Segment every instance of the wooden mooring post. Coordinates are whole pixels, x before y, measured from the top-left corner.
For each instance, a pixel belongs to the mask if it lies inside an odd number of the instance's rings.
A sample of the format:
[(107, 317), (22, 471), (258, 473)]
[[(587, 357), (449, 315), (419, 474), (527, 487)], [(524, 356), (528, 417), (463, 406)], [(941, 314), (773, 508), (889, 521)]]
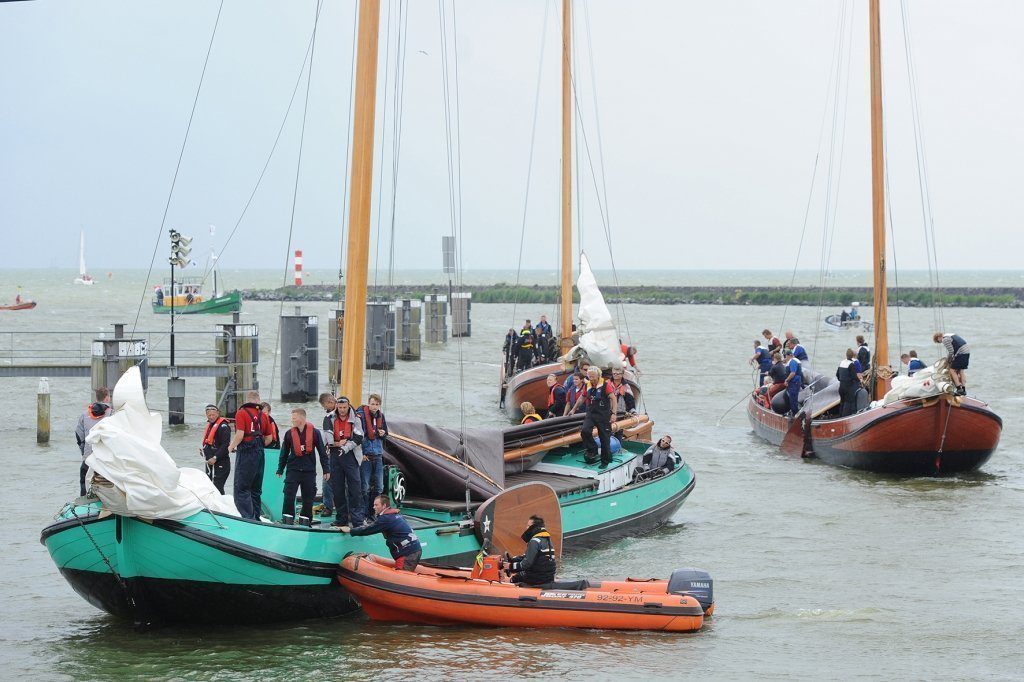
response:
[(44, 377), (39, 379), (39, 384), (37, 394), (37, 444), (47, 444), (50, 439), (51, 407), (50, 390), (48, 378)]

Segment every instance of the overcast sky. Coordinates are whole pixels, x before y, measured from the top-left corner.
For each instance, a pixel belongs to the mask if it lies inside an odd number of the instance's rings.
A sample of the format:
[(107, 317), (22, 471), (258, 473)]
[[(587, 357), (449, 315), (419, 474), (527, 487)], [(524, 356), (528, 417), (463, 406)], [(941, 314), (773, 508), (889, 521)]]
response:
[[(819, 267), (833, 113), (818, 144), (844, 1), (623, 2), (603, 0), (576, 4), (577, 98), (590, 155), (582, 153), (580, 234), (596, 269), (608, 267), (609, 257), (594, 187), (604, 185), (616, 264), (620, 268), (792, 268), (804, 219), (816, 156), (819, 160), (801, 268)], [(214, 0), (147, 2), (38, 2), (0, 3), (0, 221), (5, 247), (4, 267), (75, 266), (79, 229), (86, 229), (90, 266), (99, 269), (149, 266), (217, 11)], [(1024, 4), (1016, 0), (966, 2), (908, 0), (939, 265), (943, 268), (1020, 268), (1024, 89)], [(536, 0), (493, 2), (458, 0), (446, 10), (457, 27), (464, 266), (471, 269), (516, 267), (528, 176), (530, 182), (524, 267), (549, 269), (557, 266), (560, 74), (558, 5)], [(226, 0), (166, 223), (196, 237), (197, 255), (209, 249), (208, 224), (216, 224), (218, 248), (233, 228), (268, 156), (300, 72), (313, 27), (315, 2)], [(451, 230), (443, 100), (441, 32), (437, 2), (409, 2), (397, 191), (392, 193), (394, 73), (398, 4), (383, 0), (378, 112), (378, 165), (383, 151), (385, 172), (374, 180), (381, 207), (381, 246), (390, 238), (393, 196), (397, 268), (440, 268), (440, 237)], [(318, 28), (295, 213), (293, 247), (304, 249), (307, 269), (337, 269), (343, 221), (354, 5), (350, 0), (325, 0)], [(870, 222), (867, 63), (867, 0), (851, 2), (849, 87), (840, 108), (831, 177), (838, 185), (836, 234), (831, 250), (832, 268), (869, 268)], [(891, 199), (900, 269), (922, 269), (926, 262), (900, 2), (883, 0), (883, 50)], [(306, 81), (305, 77), (262, 185), (222, 261), (225, 268), (284, 266)], [(532, 174), (528, 172), (534, 101), (540, 91)]]

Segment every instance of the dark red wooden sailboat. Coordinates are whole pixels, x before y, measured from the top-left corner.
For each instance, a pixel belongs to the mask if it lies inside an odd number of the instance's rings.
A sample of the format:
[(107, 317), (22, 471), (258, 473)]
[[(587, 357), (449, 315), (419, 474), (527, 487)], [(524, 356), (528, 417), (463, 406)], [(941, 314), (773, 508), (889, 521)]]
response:
[[(758, 403), (753, 395), (748, 402), (748, 417), (756, 434), (786, 451), (815, 456), (829, 464), (876, 472), (919, 475), (947, 475), (975, 470), (987, 461), (998, 444), (1003, 422), (986, 404), (971, 397), (941, 394), (933, 397), (904, 399), (846, 417), (836, 417), (834, 408), (820, 405), (818, 414), (798, 415), (796, 423)], [(869, 391), (877, 401), (889, 390), (885, 229), (885, 172), (882, 127), (882, 98), (879, 0), (869, 0), (870, 26), (872, 179), (872, 197), (874, 320), (876, 355), (872, 360)]]

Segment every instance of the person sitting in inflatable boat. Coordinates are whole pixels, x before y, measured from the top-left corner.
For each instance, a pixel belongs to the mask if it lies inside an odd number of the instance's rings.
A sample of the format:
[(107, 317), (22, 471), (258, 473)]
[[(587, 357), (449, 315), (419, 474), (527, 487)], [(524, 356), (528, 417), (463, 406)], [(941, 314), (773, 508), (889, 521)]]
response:
[(530, 524), (521, 537), (527, 544), (526, 552), (522, 555), (506, 560), (503, 564), (507, 569), (513, 583), (533, 586), (544, 585), (554, 582), (557, 565), (555, 557), (555, 551), (550, 534), (544, 526), (544, 519), (535, 515), (529, 518)]

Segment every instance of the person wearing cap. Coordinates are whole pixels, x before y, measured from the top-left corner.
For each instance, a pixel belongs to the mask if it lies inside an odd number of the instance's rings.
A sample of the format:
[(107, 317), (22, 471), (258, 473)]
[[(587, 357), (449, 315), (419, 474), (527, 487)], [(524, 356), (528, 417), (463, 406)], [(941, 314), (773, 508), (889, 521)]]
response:
[(527, 586), (540, 586), (554, 581), (557, 568), (554, 548), (550, 534), (544, 526), (544, 519), (534, 514), (529, 520), (529, 525), (521, 537), (526, 544), (526, 550), (524, 554), (506, 560), (502, 563), (510, 575), (511, 582)]
[(224, 486), (231, 472), (230, 459), (228, 449), (231, 438), (231, 427), (227, 420), (221, 416), (220, 408), (214, 404), (207, 404), (205, 409), (207, 422), (201, 443), (200, 452), (206, 464), (206, 472), (219, 492), (225, 494)]
[(325, 439), (328, 443), (331, 476), (330, 483), (332, 487), (336, 514), (336, 520), (331, 525), (335, 527), (351, 526), (358, 527), (364, 524), (365, 514), (361, 485), (361, 464), (363, 457), (361, 447), (363, 436), (361, 422), (347, 397), (341, 396), (336, 399), (335, 409), (326, 415), (323, 424)]

